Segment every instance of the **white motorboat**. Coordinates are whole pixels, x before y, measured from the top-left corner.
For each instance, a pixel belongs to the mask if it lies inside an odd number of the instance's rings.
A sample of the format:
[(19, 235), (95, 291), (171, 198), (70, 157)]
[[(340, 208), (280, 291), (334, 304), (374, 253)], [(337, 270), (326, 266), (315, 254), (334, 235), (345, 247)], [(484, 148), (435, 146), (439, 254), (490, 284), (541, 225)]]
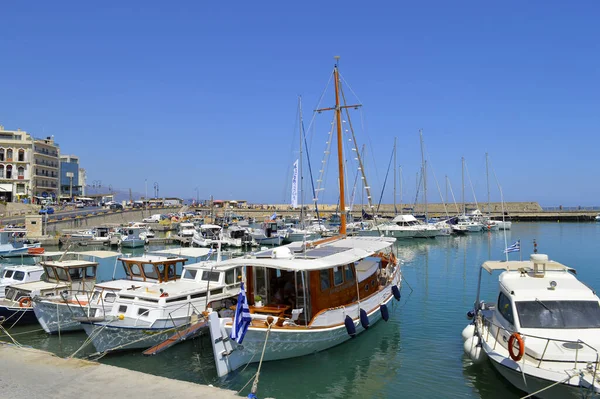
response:
[[(380, 235), (398, 238), (432, 238), (441, 235), (441, 228), (435, 225), (422, 222), (417, 219), (412, 215), (408, 214), (402, 214), (396, 216), (391, 222), (378, 224), (374, 225), (371, 229), (373, 231), (377, 231)], [(358, 235), (362, 235), (360, 231)]]
[(58, 296), (65, 291), (75, 291), (84, 293), (92, 290), (95, 283), (98, 263), (86, 260), (58, 260), (56, 261), (43, 261), (39, 263), (44, 269), (44, 280), (16, 284), (7, 286), (5, 290), (5, 298), (0, 300), (0, 316), (4, 317), (8, 325), (38, 323), (32, 307), (32, 299), (36, 296)]
[[(141, 257), (120, 258), (116, 261), (121, 261), (126, 277), (125, 279), (110, 281), (96, 284), (92, 290), (84, 291), (61, 291), (57, 296), (38, 296), (33, 298), (33, 309), (40, 324), (46, 332), (51, 334), (61, 332), (82, 330), (79, 320), (97, 317), (103, 317), (105, 312), (111, 309), (119, 290), (134, 290), (150, 286), (156, 283), (176, 280), (180, 277), (183, 266), (188, 259), (182, 257), (140, 256)], [(122, 254), (106, 251), (95, 251), (94, 256), (104, 258), (116, 257)]]
[[(340, 218), (340, 236), (304, 243), (298, 242), (223, 261), (219, 267), (244, 267), (247, 297), (241, 293), (235, 317), (226, 317), (214, 311), (208, 312), (208, 322), (217, 374), (223, 376), (247, 363), (286, 359), (315, 353), (338, 345), (365, 331), (380, 319), (388, 320), (390, 315), (388, 305), (395, 298), (400, 299), (401, 274), (398, 261), (391, 250), (396, 238), (380, 237), (346, 237), (346, 213), (342, 212)], [(340, 209), (345, 210), (343, 146), (339, 92), (340, 76), (336, 65), (333, 71), (336, 95), (335, 111), (338, 142), (339, 186)], [(271, 232), (278, 231), (272, 224), (268, 224)]]
[[(593, 397), (600, 395), (599, 355), (600, 345), (600, 300), (594, 291), (576, 278), (574, 269), (548, 259), (547, 255), (533, 254), (528, 261), (487, 261), (481, 267), (475, 309), (468, 314), (475, 320), (463, 330), (464, 350), (476, 364), (487, 357), (502, 376), (519, 389), (540, 398), (570, 398)], [(482, 270), (490, 272), (503, 271), (499, 277), (499, 295), (494, 303), (486, 303), (479, 300)]]
[(45, 269), (38, 265), (8, 265), (4, 267), (0, 280), (0, 299), (5, 297), (5, 288), (8, 286), (23, 283), (36, 281), (40, 281)]
[(226, 266), (213, 261), (186, 265), (181, 280), (155, 284), (144, 288), (120, 291), (110, 311), (100, 320), (90, 320), (80, 319), (84, 329), (98, 352), (108, 352), (118, 350), (143, 349), (156, 345), (178, 332), (183, 332), (196, 324), (200, 329), (206, 326), (199, 324), (205, 311), (213, 312), (225, 317), (234, 315), (231, 307), (236, 303), (235, 298), (238, 294), (242, 278), (242, 267), (234, 265)]
[(465, 215), (459, 215), (457, 223), (452, 225), (452, 229), (454, 233), (459, 234), (470, 233), (474, 233), (483, 231), (483, 225), (479, 222), (473, 220)]
[(253, 239), (260, 245), (280, 245), (283, 241), (285, 233), (279, 231), (279, 222), (275, 220), (266, 220), (261, 226), (261, 228), (250, 229), (250, 233)]
[(23, 241), (20, 237), (26, 235), (26, 230), (20, 229), (7, 229), (9, 228), (0, 230), (0, 257), (11, 257), (24, 256), (28, 255), (29, 248), (38, 248), (42, 245), (39, 243), (30, 243)]
[(222, 245), (227, 246), (231, 246), (239, 248), (252, 246), (256, 244), (249, 232), (248, 228), (237, 225), (231, 225), (223, 231), (223, 235), (219, 238), (222, 240)]
[(145, 228), (139, 227), (126, 227), (122, 229), (120, 242), (120, 246), (126, 248), (133, 248), (144, 247), (148, 240), (146, 236), (141, 237), (141, 233), (145, 233)]
[(183, 222), (179, 224), (179, 236), (184, 237), (193, 237), (196, 232), (196, 229), (194, 224), (190, 222)]
[(199, 229), (199, 231), (197, 231), (193, 234), (192, 241), (193, 244), (202, 247), (214, 246), (219, 244), (222, 227), (218, 225), (210, 224), (202, 224)]

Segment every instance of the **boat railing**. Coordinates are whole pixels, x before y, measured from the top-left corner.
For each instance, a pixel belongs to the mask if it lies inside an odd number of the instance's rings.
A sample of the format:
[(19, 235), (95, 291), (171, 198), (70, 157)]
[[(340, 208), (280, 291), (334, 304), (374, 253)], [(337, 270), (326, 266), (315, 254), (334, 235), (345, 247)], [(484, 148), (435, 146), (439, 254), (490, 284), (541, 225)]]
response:
[[(585, 363), (589, 370), (590, 361), (579, 361), (580, 348), (581, 350), (584, 346), (590, 349), (595, 355), (596, 359), (593, 363), (593, 382), (595, 380), (600, 362), (600, 355), (597, 349), (584, 341), (579, 339), (575, 340), (568, 340), (553, 338), (543, 337), (530, 334), (526, 334), (512, 330), (512, 331), (499, 324), (493, 322), (493, 320), (482, 315), (483, 323), (487, 331), (487, 337), (488, 339), (492, 326), (496, 327), (496, 333), (494, 337), (494, 344), (493, 349), (495, 350), (496, 346), (499, 342), (498, 337), (501, 331), (505, 331), (510, 335), (517, 333), (523, 337), (536, 339), (546, 341), (543, 351), (539, 359), (536, 358), (525, 351), (525, 354), (538, 361), (536, 368), (540, 368), (543, 361), (552, 361), (557, 359), (544, 359), (549, 345), (552, 342), (566, 343), (575, 344), (575, 352), (574, 367), (576, 370), (579, 362)], [(508, 342), (506, 347), (508, 350)]]

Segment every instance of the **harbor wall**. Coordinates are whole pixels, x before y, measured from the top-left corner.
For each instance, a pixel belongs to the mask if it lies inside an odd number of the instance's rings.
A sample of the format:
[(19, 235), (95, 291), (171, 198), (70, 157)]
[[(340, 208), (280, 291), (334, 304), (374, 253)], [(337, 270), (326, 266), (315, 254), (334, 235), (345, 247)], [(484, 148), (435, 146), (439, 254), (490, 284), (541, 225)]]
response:
[(180, 207), (164, 207), (166, 208), (143, 210), (145, 209), (136, 210), (118, 211), (114, 210), (107, 213), (92, 215), (68, 217), (58, 220), (52, 220), (48, 222), (46, 231), (48, 235), (58, 234), (65, 230), (76, 229), (83, 230), (88, 229), (106, 224), (126, 224), (132, 222), (141, 222), (143, 218), (149, 217), (151, 215), (159, 213), (163, 214), (177, 212), (182, 208)]

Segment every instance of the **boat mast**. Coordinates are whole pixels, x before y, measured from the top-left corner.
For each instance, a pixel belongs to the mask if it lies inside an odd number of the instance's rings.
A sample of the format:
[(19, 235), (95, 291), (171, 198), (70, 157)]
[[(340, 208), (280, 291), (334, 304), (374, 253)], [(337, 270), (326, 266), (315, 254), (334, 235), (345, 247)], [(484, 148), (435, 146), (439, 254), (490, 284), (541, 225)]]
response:
[(345, 203), (344, 180), (343, 150), (342, 126), (341, 125), (341, 112), (339, 94), (339, 89), (340, 81), (337, 63), (339, 60), (339, 56), (335, 56), (336, 62), (334, 69), (335, 95), (335, 109), (337, 125), (338, 162), (339, 176), (340, 209), (340, 217), (341, 215), (339, 232), (342, 236), (346, 234), (346, 216)]
[(396, 136), (394, 139), (394, 166), (393, 164), (394, 172), (394, 179), (393, 194), (394, 198), (393, 199), (394, 209), (394, 213), (397, 214), (396, 199), (397, 194), (396, 191), (396, 182), (397, 178), (396, 174), (397, 154), (397, 148), (396, 146), (397, 140)]
[(489, 171), (488, 158), (488, 154), (486, 151), (486, 173), (487, 193), (487, 204), (488, 210), (487, 208), (488, 218), (490, 215), (490, 195), (489, 176)]
[(428, 216), (427, 197), (427, 193), (426, 166), (426, 161), (424, 155), (424, 148), (422, 130), (421, 128), (419, 131), (421, 147), (422, 165), (422, 174), (424, 194), (424, 205), (425, 221), (427, 224), (429, 219)]
[(403, 203), (402, 205), (403, 199), (403, 195), (402, 197), (403, 191), (401, 190), (403, 190), (402, 171), (402, 166), (399, 166), (399, 175), (400, 179), (399, 183), (400, 187), (400, 213), (402, 216), (403, 212)]
[(464, 190), (465, 186), (464, 181), (464, 161), (465, 163), (464, 157), (461, 158), (462, 164), (462, 195), (463, 211), (463, 215), (466, 215), (466, 208)]
[(301, 96), (298, 97), (299, 115), (299, 139), (300, 143), (299, 150), (299, 155), (300, 189), (300, 201), (301, 205), (300, 214), (300, 225), (303, 229), (305, 226), (304, 214), (303, 191), (303, 155), (302, 151), (303, 147), (303, 133), (302, 128), (303, 124), (302, 105), (302, 100)]

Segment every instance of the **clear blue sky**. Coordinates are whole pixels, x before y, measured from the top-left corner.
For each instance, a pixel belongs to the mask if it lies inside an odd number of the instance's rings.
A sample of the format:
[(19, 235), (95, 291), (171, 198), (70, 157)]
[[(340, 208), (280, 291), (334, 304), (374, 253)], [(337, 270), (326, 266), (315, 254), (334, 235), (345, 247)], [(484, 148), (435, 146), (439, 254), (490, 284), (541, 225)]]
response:
[[(151, 195), (153, 182), (159, 182), (161, 195), (195, 197), (198, 186), (200, 198), (245, 199), (254, 202), (288, 201), (290, 165), (297, 156), (294, 135), (297, 95), (303, 95), (307, 123), (333, 68), (333, 55), (341, 55), (341, 73), (361, 100), (367, 129), (360, 129), (360, 113), (354, 117), (361, 142), (369, 145), (366, 169), (378, 199), (395, 136), (399, 141), (399, 161), (404, 171), (404, 198), (415, 198), (415, 175), (420, 166), (418, 128), (423, 128), (429, 160), (444, 192), (444, 176), (448, 174), (456, 195), (460, 196), (460, 157), (465, 156), (479, 201), (485, 198), (485, 151), (489, 153), (507, 201), (538, 201), (544, 205), (600, 205), (599, 162), (600, 134), (600, 5), (597, 1), (457, 2), (440, 1), (420, 2), (184, 2), (144, 1), (91, 3), (78, 1), (38, 2), (4, 2), (0, 7), (0, 123), (10, 129), (20, 128), (38, 136), (55, 135), (63, 153), (79, 155), (89, 181), (100, 180), (106, 185), (143, 193), (145, 178)], [(329, 116), (321, 117), (311, 144), (313, 164), (319, 164), (327, 136)], [(324, 202), (335, 203), (338, 199), (333, 187), (327, 188)], [(430, 173), (430, 201), (440, 201)], [(335, 184), (335, 164), (331, 161), (328, 181)], [(383, 201), (392, 202), (392, 193), (388, 188)], [(500, 199), (493, 183), (492, 200)], [(334, 103), (330, 95), (323, 105)]]

